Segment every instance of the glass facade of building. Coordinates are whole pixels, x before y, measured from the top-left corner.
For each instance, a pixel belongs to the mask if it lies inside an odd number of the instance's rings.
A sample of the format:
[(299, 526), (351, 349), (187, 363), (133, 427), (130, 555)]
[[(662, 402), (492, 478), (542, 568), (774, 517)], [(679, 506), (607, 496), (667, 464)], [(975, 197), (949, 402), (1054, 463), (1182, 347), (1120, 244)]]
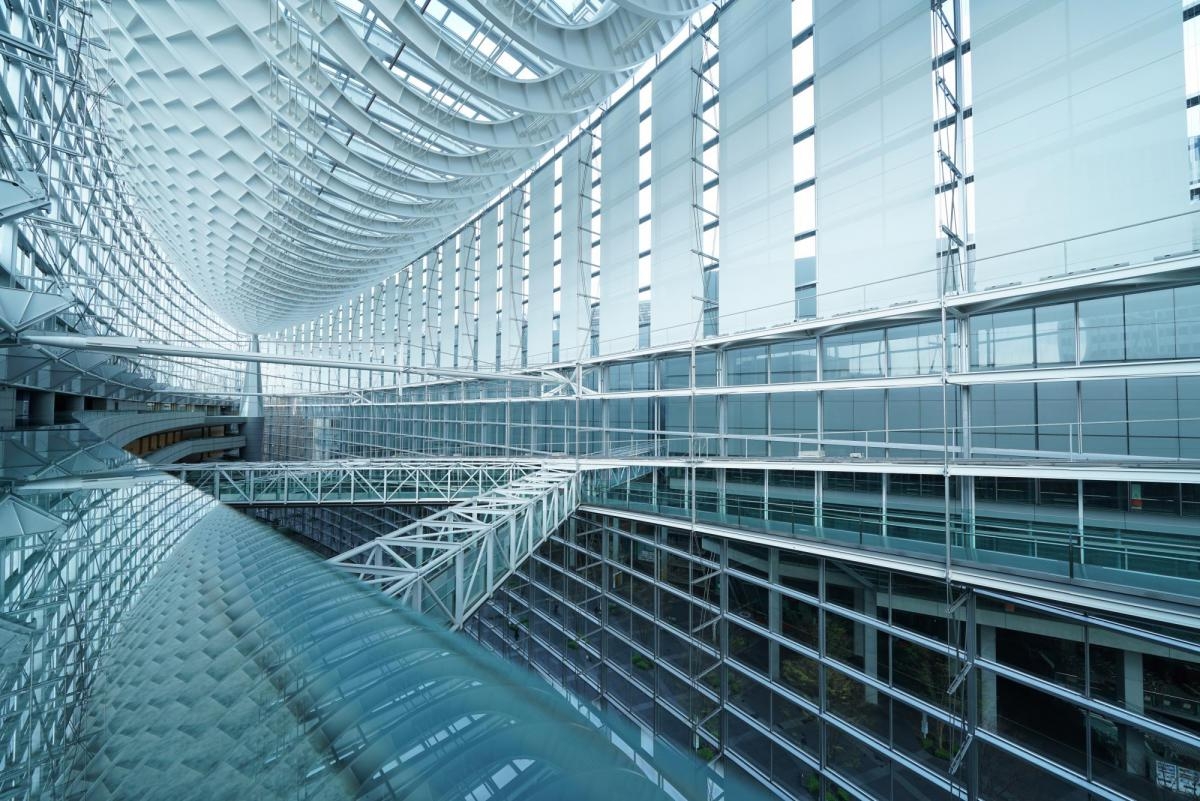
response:
[(588, 509), (551, 539), (474, 621), (470, 633), (497, 652), (687, 748), (710, 758), (720, 752), (729, 763), (791, 798), (864, 797), (891, 799), (950, 799), (966, 792), (993, 799), (1170, 798), (1160, 779), (1164, 772), (1196, 770), (1195, 702), (1184, 698), (1197, 670), (1191, 635), (1169, 624), (1135, 625), (1062, 604), (1038, 602), (1001, 591), (947, 584), (934, 573), (882, 568), (861, 557), (819, 556), (802, 545), (755, 541)]
[[(362, 329), (331, 323), (277, 332), (263, 346), (386, 364), (509, 369), (542, 364), (552, 373), (542, 385), (491, 379), (394, 384), (380, 372), (308, 368), (311, 386), (354, 389), (353, 403), (335, 392), (292, 394), (295, 371), (267, 376), (284, 393), (267, 401), (266, 452), (279, 459), (400, 458), (420, 454), (579, 459), (585, 468), (581, 511), (485, 606), (468, 629), (480, 642), (654, 733), (790, 798), (1189, 798), (1197, 782), (1193, 629), (1196, 588), (1196, 300), (1189, 178), (1178, 153), (1130, 178), (1076, 172), (1103, 148), (1154, 140), (1155, 117), (1184, 131), (1195, 86), (1192, 9), (1165, 6), (1137, 14), (1138, 36), (1113, 29), (1127, 8), (1093, 28), (1062, 16), (1070, 3), (1044, 3), (1028, 15), (982, 1), (907, 9), (828, 3), (757, 4), (743, 0), (719, 13), (542, 169), (480, 218), (501, 228), (457, 276), (457, 330), (479, 330), (479, 350), (416, 347), (413, 331), (448, 325), (405, 274), (342, 308)], [(1089, 96), (1042, 87), (1038, 64), (1075, 70), (1081, 42), (1123, 42), (1096, 63), (1157, 64), (1148, 49), (1180, 37), (1169, 67), (1111, 91), (1112, 76)], [(773, 228), (773, 183), (755, 183), (755, 222), (740, 214), (753, 160), (791, 166), (790, 217)], [(522, 283), (516, 306), (494, 288), (513, 285), (511, 242), (522, 259), (562, 264), (553, 284)], [(1025, 74), (1000, 62), (1019, 30), (1043, 36)], [(505, 332), (533, 326), (545, 303), (556, 319), (554, 350)], [(503, 226), (553, 206), (553, 236), (543, 241)], [(791, 93), (758, 86), (751, 111), (743, 98), (761, 75), (784, 76)], [(678, 272), (672, 238), (682, 227), (692, 268)], [(1164, 103), (1153, 112), (1119, 108), (1143, 91)], [(1012, 228), (1056, 202), (1076, 211)], [(677, 190), (695, 218), (676, 222), (667, 203)], [(663, 144), (693, 155), (690, 170), (675, 171)], [(1075, 123), (1061, 123), (1061, 104), (1091, 102)], [(778, 146), (769, 116), (780, 109), (792, 119)], [(587, 290), (584, 315), (569, 296), (569, 273)], [(1104, 139), (1088, 113), (1124, 131)], [(886, 110), (904, 101), (913, 111), (907, 124)], [(776, 236), (791, 244), (786, 262), (772, 256)], [(1140, 133), (1126, 131), (1121, 114), (1137, 115)]]
[(478, 0), (186, 3), (143, 0), (6, 0), (0, 13), (0, 798), (544, 798), (795, 799), (799, 801), (1186, 801), (1200, 796), (1200, 4), (1085, 0)]

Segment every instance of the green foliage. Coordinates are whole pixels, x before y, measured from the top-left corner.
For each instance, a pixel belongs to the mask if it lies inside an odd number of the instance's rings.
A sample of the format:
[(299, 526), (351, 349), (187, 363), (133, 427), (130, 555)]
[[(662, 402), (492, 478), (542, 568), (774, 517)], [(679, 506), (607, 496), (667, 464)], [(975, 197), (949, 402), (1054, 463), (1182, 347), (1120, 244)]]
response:
[(930, 754), (942, 760), (949, 761), (952, 759), (953, 755), (949, 748), (938, 739), (927, 736), (921, 739), (921, 743), (924, 750)]
[[(948, 656), (935, 653), (916, 644), (905, 642), (897, 638), (894, 647), (894, 669), (906, 688), (927, 700), (936, 703), (944, 703), (945, 693), (952, 679), (952, 667)], [(950, 759), (949, 727), (944, 721), (933, 719), (931, 736), (922, 736), (922, 745), (928, 753), (943, 759)]]

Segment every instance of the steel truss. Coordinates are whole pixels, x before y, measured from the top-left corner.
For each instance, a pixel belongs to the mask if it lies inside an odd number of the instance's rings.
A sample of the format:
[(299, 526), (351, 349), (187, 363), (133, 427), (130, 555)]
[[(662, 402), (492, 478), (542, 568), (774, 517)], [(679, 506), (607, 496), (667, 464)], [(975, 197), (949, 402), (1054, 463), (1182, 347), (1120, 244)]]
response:
[(371, 505), (438, 503), (453, 503), (476, 497), (510, 484), (538, 470), (543, 464), (538, 460), (513, 460), (412, 459), (311, 462), (223, 463), (182, 464), (171, 467), (163, 466), (190, 484), (230, 506)]
[(546, 467), (337, 556), (329, 562), (352, 573), (456, 631), (575, 510), (579, 502), (579, 471), (571, 467)]
[(147, 400), (166, 387), (232, 392), (240, 381), (240, 371), (203, 360), (182, 364), (157, 357), (138, 361), (47, 347), (13, 347), (18, 334), (34, 329), (103, 336), (133, 336), (160, 342), (168, 337), (209, 344), (237, 339), (235, 331), (217, 318), (169, 265), (138, 209), (138, 201), (127, 183), (125, 158), (110, 130), (112, 109), (106, 84), (96, 72), (108, 57), (97, 35), (98, 5), (90, 0), (9, 0), (0, 16), (0, 242), (0, 340), (9, 340), (0, 356), (7, 362), (0, 378), (9, 384), (76, 394), (104, 394), (122, 399)]
[[(206, 348), (192, 345), (166, 345), (152, 341), (119, 336), (88, 336), (73, 334), (16, 333), (11, 344), (48, 348), (62, 348), (70, 352), (102, 353), (139, 357), (161, 357), (169, 359), (239, 362), (247, 364), (275, 363), (291, 366), (310, 366), (352, 370), (367, 370), (378, 373), (410, 374), (419, 376), (470, 379), (484, 378), (494, 380), (550, 385), (557, 389), (568, 388), (582, 392), (560, 373), (550, 370), (534, 370), (531, 374), (513, 372), (462, 370), (437, 367), (391, 365), (289, 355), (265, 354), (261, 352)], [(0, 333), (9, 328), (0, 306)], [(0, 345), (7, 346), (11, 343), (0, 337)]]

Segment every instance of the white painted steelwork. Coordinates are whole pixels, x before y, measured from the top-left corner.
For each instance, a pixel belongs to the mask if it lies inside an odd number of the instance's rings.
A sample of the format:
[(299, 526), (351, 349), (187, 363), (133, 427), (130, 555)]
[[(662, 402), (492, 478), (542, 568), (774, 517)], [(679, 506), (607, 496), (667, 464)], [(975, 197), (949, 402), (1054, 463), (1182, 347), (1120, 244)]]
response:
[(539, 159), (672, 37), (707, 0), (657, 0), (581, 5), (441, 1), (433, 4), (408, 0), (219, 0), (198, 6), (175, 0), (117, 0), (99, 20), (111, 54), (102, 68), (122, 111), (115, 123), (128, 142), (129, 177), (158, 233), (204, 297), (242, 330), (264, 332), (308, 319), (429, 250)]
[(538, 470), (542, 463), (536, 460), (401, 459), (321, 462), (221, 463), (180, 464), (169, 469), (182, 479), (229, 505), (259, 507), (263, 506), (451, 503), (480, 495), (511, 483)]
[(332, 558), (329, 562), (352, 573), (456, 631), (545, 539), (574, 512), (579, 502), (580, 475), (573, 467), (547, 467)]

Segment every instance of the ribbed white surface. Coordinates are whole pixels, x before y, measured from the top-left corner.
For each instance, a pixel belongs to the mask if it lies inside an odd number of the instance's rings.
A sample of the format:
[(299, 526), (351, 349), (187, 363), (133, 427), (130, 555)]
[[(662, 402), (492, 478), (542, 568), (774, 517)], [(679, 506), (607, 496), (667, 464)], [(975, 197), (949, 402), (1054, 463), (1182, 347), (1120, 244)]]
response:
[(721, 17), (720, 66), (721, 73), (720, 152), (721, 178), (720, 198), (721, 252), (719, 307), (721, 333), (731, 333), (794, 320), (792, 300), (794, 292), (793, 233), (791, 27), (790, 4), (769, 0), (739, 0)]
[[(817, 0), (815, 7), (815, 71), (817, 263), (820, 315), (887, 306), (896, 301), (936, 298), (938, 290), (935, 268), (934, 164), (930, 10), (928, 2), (896, 2), (892, 0)], [(900, 278), (923, 272), (921, 278)]]
[(497, 236), (496, 215), (493, 210), (484, 214), (481, 221), (480, 239), (479, 311), (478, 359), (481, 369), (494, 368), (496, 356), (496, 334)]
[(616, 105), (604, 118), (601, 175), (603, 220), (601, 267), (599, 334), (601, 354), (632, 350), (637, 344), (638, 314), (638, 99), (635, 92)]
[[(1119, 0), (1039, 0), (1014, 6), (1004, 0), (978, 0), (972, 3), (973, 38), (976, 258), (975, 284), (980, 287), (1147, 258), (1192, 249), (1193, 235), (1190, 217), (1097, 236), (1092, 234), (1189, 211), (1189, 172), (1183, 84), (1184, 70), (1179, 6), (1168, 2), (1123, 2)], [(1027, 253), (1000, 255), (1027, 248)]]
[[(568, 26), (513, 4), (450, 2), (471, 31), (488, 30), (491, 59), (425, 13), (424, 3), (396, 0), (341, 4), (330, 0), (215, 0), (201, 4), (172, 0), (116, 0), (97, 16), (111, 51), (102, 71), (120, 107), (113, 123), (123, 137), (131, 184), (144, 203), (144, 210), (184, 273), (229, 321), (248, 331), (266, 332), (308, 319), (418, 257), (527, 168), (620, 84), (631, 69), (655, 53), (705, 0), (615, 4), (578, 26)], [(501, 67), (501, 53), (525, 69), (508, 73)]]
[(652, 344), (682, 341), (695, 337), (702, 306), (703, 289), (700, 259), (694, 251), (699, 245), (693, 193), (694, 173), (699, 169), (692, 160), (699, 159), (699, 130), (692, 114), (697, 108), (697, 79), (693, 72), (700, 69), (700, 38), (694, 38), (673, 54), (656, 72), (653, 83), (652, 148)]
[(530, 363), (543, 363), (551, 361), (552, 336), (553, 252), (554, 173), (550, 164), (534, 175), (530, 183), (530, 252), (528, 330), (528, 351)]

